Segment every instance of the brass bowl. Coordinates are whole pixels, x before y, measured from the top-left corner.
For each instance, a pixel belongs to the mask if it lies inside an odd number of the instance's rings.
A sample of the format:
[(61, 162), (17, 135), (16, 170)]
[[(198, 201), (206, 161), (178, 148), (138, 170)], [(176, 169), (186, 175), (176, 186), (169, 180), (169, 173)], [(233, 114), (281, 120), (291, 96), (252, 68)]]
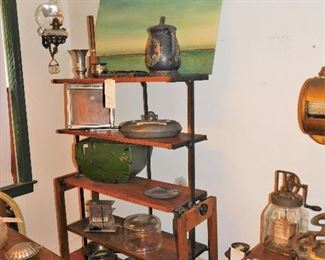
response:
[(29, 259), (38, 254), (41, 247), (41, 246), (35, 243), (31, 242), (20, 242), (22, 243), (18, 243), (11, 247), (5, 255), (6, 259), (9, 260), (22, 260)]

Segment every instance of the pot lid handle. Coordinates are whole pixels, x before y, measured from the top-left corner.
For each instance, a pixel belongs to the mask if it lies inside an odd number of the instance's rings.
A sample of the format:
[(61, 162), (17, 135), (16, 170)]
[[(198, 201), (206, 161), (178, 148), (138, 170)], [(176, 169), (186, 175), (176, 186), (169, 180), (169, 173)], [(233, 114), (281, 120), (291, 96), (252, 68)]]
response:
[(165, 16), (161, 16), (160, 18), (160, 22), (159, 25), (165, 25), (165, 20), (166, 20)]

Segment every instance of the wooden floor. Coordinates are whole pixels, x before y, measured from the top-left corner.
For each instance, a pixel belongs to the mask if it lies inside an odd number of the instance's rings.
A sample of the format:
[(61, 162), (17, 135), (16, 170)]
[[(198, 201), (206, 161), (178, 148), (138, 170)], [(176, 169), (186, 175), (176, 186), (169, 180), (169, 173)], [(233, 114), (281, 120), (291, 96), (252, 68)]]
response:
[(85, 258), (83, 254), (83, 250), (81, 249), (78, 250), (70, 254), (70, 260), (84, 260)]

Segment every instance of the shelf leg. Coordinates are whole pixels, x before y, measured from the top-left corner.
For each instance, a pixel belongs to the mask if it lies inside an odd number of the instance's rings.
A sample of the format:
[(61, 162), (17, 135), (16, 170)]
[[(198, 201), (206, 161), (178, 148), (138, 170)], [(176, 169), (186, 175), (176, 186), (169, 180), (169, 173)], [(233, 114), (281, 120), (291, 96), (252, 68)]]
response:
[(58, 178), (54, 179), (54, 190), (55, 198), (56, 212), (57, 222), (58, 234), (60, 253), (61, 257), (65, 260), (69, 260), (69, 250), (68, 233), (67, 228), (66, 209), (64, 192), (65, 192), (64, 186), (64, 182), (63, 178)]
[(218, 260), (218, 239), (217, 230), (217, 202), (216, 197), (210, 197), (211, 201), (211, 205), (212, 209), (211, 208), (212, 213), (207, 222), (208, 234), (208, 240), (209, 258), (211, 260)]
[[(194, 100), (194, 82), (192, 81), (188, 81), (186, 82), (187, 86), (187, 111), (188, 121), (187, 119), (188, 127), (188, 131), (191, 135), (191, 141), (189, 145), (188, 146), (188, 179), (189, 185), (191, 192), (191, 204), (194, 205), (195, 203), (195, 143), (194, 139), (195, 131), (195, 110), (194, 105), (195, 107)], [(191, 245), (191, 259), (193, 260), (195, 259), (194, 252), (196, 237), (195, 233), (195, 229), (193, 228), (194, 229), (189, 232), (189, 237)]]
[[(207, 220), (208, 225), (208, 240), (209, 260), (218, 260), (217, 229), (216, 206), (216, 198), (213, 196), (211, 196), (196, 205), (192, 208), (184, 212), (180, 216), (176, 216), (174, 220), (174, 227), (176, 227), (176, 237), (177, 245), (178, 259), (183, 260), (187, 260), (188, 258), (189, 249), (187, 237), (187, 232), (194, 229), (198, 225), (203, 222)], [(192, 249), (191, 258), (195, 258), (195, 244), (193, 248), (191, 244)]]
[(184, 218), (178, 217), (177, 217), (176, 221), (175, 219), (176, 233), (177, 251), (179, 260), (188, 260), (188, 254), (189, 250), (187, 238), (186, 222)]
[[(85, 219), (86, 218), (85, 209), (85, 204), (84, 193), (84, 189), (80, 188), (79, 189), (79, 205), (80, 215), (81, 219)], [(82, 240), (83, 247), (85, 247), (87, 244), (87, 240), (88, 239), (84, 238)]]
[[(148, 115), (148, 98), (147, 83), (145, 82), (141, 82), (141, 85), (143, 89), (143, 105), (144, 115)], [(151, 154), (149, 148), (147, 151), (147, 164), (146, 168), (147, 172), (147, 178), (150, 179), (151, 179)], [(153, 214), (153, 210), (150, 206), (148, 209), (148, 213), (151, 215)]]

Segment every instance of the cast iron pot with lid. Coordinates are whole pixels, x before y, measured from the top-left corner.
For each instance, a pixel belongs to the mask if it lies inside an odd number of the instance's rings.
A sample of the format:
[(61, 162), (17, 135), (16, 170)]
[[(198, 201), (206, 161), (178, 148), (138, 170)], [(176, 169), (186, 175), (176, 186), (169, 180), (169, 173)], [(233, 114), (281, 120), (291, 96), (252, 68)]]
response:
[(121, 123), (119, 126), (120, 130), (126, 137), (133, 138), (165, 138), (174, 137), (180, 134), (182, 128), (180, 124), (176, 121), (167, 119), (158, 119), (158, 115), (151, 111), (149, 111), (146, 115), (142, 115), (140, 120), (133, 120)]

